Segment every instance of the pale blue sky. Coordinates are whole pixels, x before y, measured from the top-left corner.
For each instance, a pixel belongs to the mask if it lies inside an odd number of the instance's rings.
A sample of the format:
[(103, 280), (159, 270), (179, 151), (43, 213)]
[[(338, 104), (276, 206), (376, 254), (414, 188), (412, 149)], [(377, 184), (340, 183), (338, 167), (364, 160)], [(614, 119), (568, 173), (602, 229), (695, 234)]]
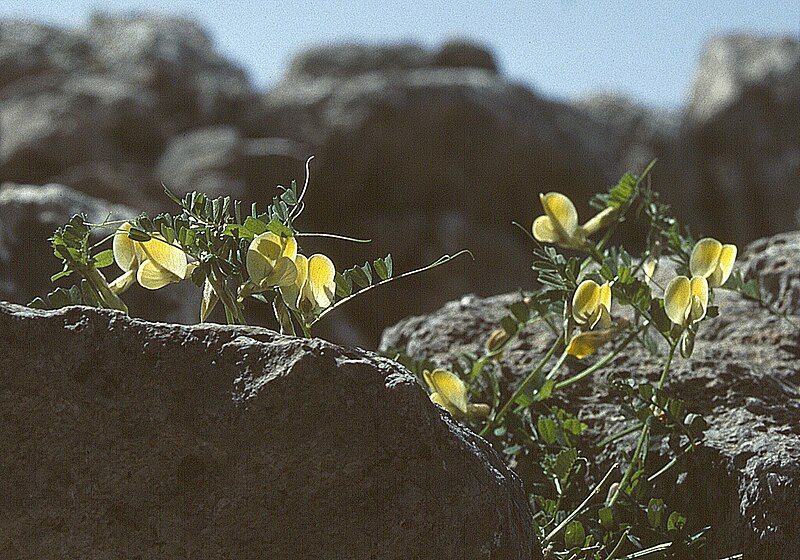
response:
[(470, 37), (491, 45), (505, 73), (545, 93), (562, 98), (575, 98), (597, 90), (619, 91), (653, 106), (678, 107), (687, 95), (702, 43), (712, 34), (743, 30), (765, 34), (789, 34), (800, 37), (800, 4), (797, 0), (613, 1), (542, 0), (446, 1), (332, 0), (320, 1), (170, 0), (9, 0), (0, 3), (0, 17), (26, 17), (66, 25), (81, 25), (94, 10), (113, 11), (152, 10), (196, 17), (209, 28), (220, 50), (247, 68), (256, 84), (264, 86), (278, 79), (292, 54), (305, 46), (339, 40), (382, 42), (410, 39), (430, 46), (452, 37)]

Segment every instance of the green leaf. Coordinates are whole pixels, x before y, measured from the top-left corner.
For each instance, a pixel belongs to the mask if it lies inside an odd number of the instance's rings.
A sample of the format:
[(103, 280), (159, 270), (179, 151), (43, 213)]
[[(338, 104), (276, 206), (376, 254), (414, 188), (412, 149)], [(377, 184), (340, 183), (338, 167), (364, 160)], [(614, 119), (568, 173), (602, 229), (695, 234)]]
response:
[(551, 395), (556, 383), (555, 379), (548, 379), (542, 386), (538, 391), (535, 396), (535, 400), (540, 402), (548, 399)]
[(294, 237), (294, 232), (281, 221), (274, 219), (267, 224), (267, 229), (272, 232), (282, 237)]
[(577, 520), (573, 520), (565, 526), (564, 535), (565, 546), (569, 549), (580, 547), (584, 544), (586, 537), (585, 530), (581, 522)]
[(386, 280), (390, 276), (388, 268), (384, 260), (379, 258), (373, 261), (373, 266), (378, 276), (382, 280)]
[(508, 335), (512, 336), (516, 334), (518, 330), (518, 322), (511, 316), (506, 315), (502, 318), (500, 322), (501, 326), (505, 331)]
[(244, 224), (244, 228), (251, 232), (255, 236), (260, 235), (268, 231), (268, 225), (261, 220), (252, 216), (248, 216), (245, 220)]
[(152, 237), (150, 234), (143, 230), (136, 228), (131, 228), (128, 233), (129, 238), (134, 241), (143, 242), (151, 241)]
[(548, 444), (554, 444), (557, 438), (557, 426), (555, 421), (550, 418), (544, 416), (540, 416), (537, 422), (537, 430), (541, 438)]
[(558, 476), (561, 481), (565, 481), (572, 468), (573, 465), (577, 459), (577, 450), (573, 448), (565, 449), (559, 452), (552, 468), (553, 473)]
[[(72, 274), (73, 270), (71, 269), (67, 269), (54, 274), (50, 277), (51, 282), (55, 282), (60, 279), (68, 276)], [(40, 298), (35, 298), (40, 300), (42, 299)], [(28, 305), (31, 306), (32, 308), (32, 305)]]
[(654, 528), (657, 528), (661, 526), (662, 516), (664, 509), (664, 503), (662, 499), (654, 498), (649, 501), (647, 509), (647, 515), (649, 524)]
[(667, 522), (667, 530), (670, 531), (680, 530), (684, 528), (686, 521), (686, 517), (674, 510), (669, 516)]
[(509, 306), (509, 310), (519, 323), (523, 323), (527, 322), (530, 316), (530, 310), (528, 306), (524, 302), (520, 301), (516, 302)]
[(94, 265), (98, 268), (104, 268), (114, 263), (114, 257), (112, 249), (107, 249), (93, 256)]
[(608, 530), (612, 529), (614, 526), (614, 521), (613, 510), (608, 507), (603, 507), (598, 511), (598, 515), (599, 521), (602, 527)]
[(352, 280), (350, 279), (349, 275), (344, 275), (338, 272), (335, 274), (336, 290), (336, 294), (337, 298), (343, 298), (351, 295), (353, 286)]

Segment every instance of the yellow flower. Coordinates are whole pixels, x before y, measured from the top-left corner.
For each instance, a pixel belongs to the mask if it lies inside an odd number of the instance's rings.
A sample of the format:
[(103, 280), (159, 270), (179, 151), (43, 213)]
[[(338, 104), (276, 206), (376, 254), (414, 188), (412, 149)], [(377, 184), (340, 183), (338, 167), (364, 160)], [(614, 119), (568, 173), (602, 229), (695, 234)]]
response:
[(291, 309), (298, 310), (306, 316), (313, 316), (332, 305), (336, 288), (335, 277), (335, 265), (326, 255), (316, 254), (308, 258), (298, 253), (293, 261), (296, 268), (296, 275), (292, 283), (281, 287), (281, 292), (284, 300)]
[(246, 259), (246, 266), (250, 281), (258, 290), (262, 291), (275, 287), (289, 286), (295, 282), (298, 272), (294, 261), (297, 255), (297, 243), (294, 237), (283, 238), (273, 232), (266, 232), (255, 237), (248, 248)]
[(658, 262), (655, 258), (649, 257), (642, 265), (642, 269), (645, 279), (645, 281), (649, 286), (653, 281)]
[(703, 276), (695, 276), (690, 279), (685, 276), (677, 276), (667, 286), (664, 295), (665, 312), (672, 322), (680, 326), (685, 327), (704, 318), (707, 310), (709, 293), (708, 281)]
[(579, 359), (583, 359), (593, 354), (602, 346), (614, 338), (617, 331), (615, 328), (604, 328), (604, 329), (582, 332), (573, 337), (566, 349), (566, 353)]
[(462, 414), (466, 416), (468, 403), (467, 388), (465, 384), (459, 377), (452, 373), (442, 369), (437, 369), (432, 372), (427, 371), (423, 371), (423, 377), (431, 390), (430, 399), (435, 403), (441, 406), (454, 415)]
[(581, 326), (586, 326), (592, 330), (599, 323), (602, 328), (608, 328), (611, 324), (610, 312), (612, 301), (611, 285), (607, 282), (600, 286), (592, 280), (585, 280), (577, 288), (572, 300), (572, 312), (575, 322)]
[(551, 192), (546, 194), (540, 194), (540, 199), (546, 215), (537, 217), (532, 226), (533, 237), (541, 242), (558, 244), (567, 248), (580, 248), (585, 245), (586, 237), (594, 233), (607, 224), (616, 212), (616, 208), (607, 208), (596, 215), (583, 226), (579, 225), (578, 215), (574, 205), (568, 197), (560, 193)]
[(190, 270), (186, 254), (179, 248), (173, 246), (158, 234), (151, 234), (152, 238), (148, 241), (142, 242), (131, 240), (128, 233), (131, 229), (131, 223), (126, 223), (118, 228), (113, 240), (113, 252), (115, 261), (124, 274), (110, 284), (110, 288), (116, 293), (123, 292), (135, 281), (145, 288), (153, 290), (158, 289), (171, 283), (178, 282), (186, 278)]
[(690, 271), (693, 276), (699, 276), (707, 279), (709, 287), (713, 288), (723, 286), (730, 276), (737, 254), (737, 247), (732, 244), (723, 244), (712, 238), (704, 238), (695, 245), (690, 258)]

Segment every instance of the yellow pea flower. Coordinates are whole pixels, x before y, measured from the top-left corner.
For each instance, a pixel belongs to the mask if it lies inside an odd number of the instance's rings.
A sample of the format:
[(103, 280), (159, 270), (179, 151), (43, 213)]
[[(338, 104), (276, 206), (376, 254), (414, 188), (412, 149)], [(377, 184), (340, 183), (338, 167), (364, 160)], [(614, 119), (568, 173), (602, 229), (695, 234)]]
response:
[(573, 203), (567, 196), (556, 192), (540, 194), (540, 200), (546, 215), (537, 217), (532, 226), (532, 233), (538, 241), (557, 244), (567, 248), (580, 248), (585, 245), (586, 237), (594, 233), (606, 225), (616, 212), (616, 208), (607, 208), (596, 215), (585, 224), (580, 226), (577, 212)]
[(579, 325), (592, 329), (599, 324), (603, 328), (608, 328), (611, 324), (610, 312), (612, 303), (611, 285), (607, 282), (600, 286), (594, 280), (585, 280), (577, 288), (572, 300), (572, 312), (575, 322)]
[(723, 244), (712, 238), (704, 238), (697, 242), (690, 257), (690, 271), (693, 276), (699, 276), (707, 279), (709, 287), (713, 288), (723, 286), (730, 276), (737, 254), (737, 247), (732, 244)]
[(468, 402), (467, 389), (466, 385), (459, 377), (452, 373), (442, 369), (437, 369), (432, 372), (427, 371), (423, 371), (423, 377), (431, 390), (430, 399), (435, 403), (441, 406), (454, 415), (462, 414), (466, 416)]
[(680, 326), (685, 327), (704, 318), (707, 310), (709, 293), (709, 286), (707, 280), (701, 276), (695, 276), (690, 279), (685, 276), (677, 276), (667, 285), (664, 295), (665, 312), (672, 322)]
[(163, 237), (158, 234), (151, 234), (152, 238), (148, 241), (142, 242), (131, 240), (128, 233), (131, 229), (131, 223), (126, 223), (118, 228), (113, 240), (113, 253), (115, 261), (124, 274), (110, 284), (110, 288), (116, 293), (121, 293), (131, 286), (135, 280), (144, 288), (154, 290), (185, 279), (191, 270), (187, 257), (184, 251), (166, 242)]
[(566, 353), (580, 359), (587, 357), (595, 352), (606, 343), (613, 339), (618, 329), (613, 327), (610, 313), (612, 302), (611, 284), (607, 282), (601, 285), (591, 280), (585, 280), (577, 288), (572, 301), (572, 316), (576, 324), (585, 330), (572, 337), (566, 349)]
[(469, 404), (468, 399), (468, 390), (466, 384), (456, 375), (443, 369), (436, 369), (432, 372), (423, 371), (423, 377), (431, 392), (430, 397), (431, 401), (446, 409), (452, 416), (467, 416), (475, 418), (485, 418), (491, 410), (487, 404)]
[(294, 237), (284, 238), (272, 232), (266, 232), (255, 237), (250, 244), (246, 257), (246, 267), (250, 281), (257, 289), (262, 291), (275, 287), (289, 286), (295, 282), (298, 272), (294, 261), (297, 255), (297, 243)]
[(617, 332), (616, 328), (604, 328), (604, 329), (582, 332), (573, 337), (566, 349), (566, 353), (579, 359), (583, 359), (595, 353), (601, 347), (608, 342), (613, 339)]
[(308, 258), (301, 254), (297, 254), (294, 260), (294, 264), (296, 268), (296, 275), (292, 283), (281, 287), (281, 292), (284, 300), (289, 308), (297, 310), (308, 316), (313, 316), (332, 305), (336, 287), (335, 278), (335, 267), (333, 263), (326, 255), (316, 254)]

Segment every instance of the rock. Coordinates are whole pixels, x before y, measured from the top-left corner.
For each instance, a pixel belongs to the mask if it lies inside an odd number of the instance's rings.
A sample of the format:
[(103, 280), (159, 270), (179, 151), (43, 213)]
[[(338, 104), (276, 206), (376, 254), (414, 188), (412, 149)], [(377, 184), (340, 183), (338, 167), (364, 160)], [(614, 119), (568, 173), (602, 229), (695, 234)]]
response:
[(159, 179), (172, 190), (181, 195), (192, 190), (196, 190), (211, 196), (228, 196), (247, 201), (267, 201), (279, 191), (272, 190), (276, 184), (288, 185), (292, 179), (303, 180), (299, 173), (309, 155), (303, 146), (290, 140), (275, 138), (251, 139), (242, 137), (239, 131), (231, 126), (216, 126), (196, 130), (173, 138), (160, 159), (156, 172)]
[(286, 76), (286, 80), (330, 78), (342, 79), (375, 72), (392, 73), (425, 68), (479, 68), (493, 72), (497, 72), (497, 65), (490, 50), (467, 39), (459, 39), (446, 42), (434, 51), (427, 50), (415, 43), (404, 43), (385, 45), (369, 45), (354, 43), (347, 43), (312, 47), (298, 54), (292, 59)]
[[(795, 558), (800, 539), (800, 518), (794, 505), (800, 497), (800, 413), (798, 384), (800, 367), (800, 331), (792, 324), (743, 299), (723, 292), (716, 295), (722, 314), (703, 325), (692, 358), (677, 361), (667, 388), (695, 411), (702, 413), (710, 425), (703, 447), (689, 457), (686, 480), (679, 484), (671, 503), (698, 526), (712, 525), (706, 556), (712, 559), (742, 552), (745, 558), (784, 560)], [(481, 353), (488, 336), (519, 295), (511, 294), (483, 299), (472, 295), (450, 303), (430, 315), (409, 318), (384, 332), (381, 348), (386, 351), (401, 351), (416, 359), (428, 358), (447, 368), (463, 353)], [(748, 250), (744, 268), (761, 275), (766, 287), (780, 297), (785, 309), (797, 313), (795, 290), (800, 278), (797, 266), (791, 268), (791, 250), (798, 234), (789, 234), (756, 243)], [(618, 427), (619, 410), (609, 394), (603, 375), (568, 388), (559, 405), (578, 413), (597, 434)], [(547, 328), (536, 324), (529, 326), (504, 354), (502, 387), (505, 392), (527, 374), (552, 343), (554, 336)], [(658, 377), (659, 364), (639, 347), (616, 358), (604, 372), (643, 379)]]
[(76, 307), (44, 312), (0, 302), (0, 371), (5, 372), (0, 397), (4, 429), (0, 431), (3, 515), (0, 548), (3, 558), (52, 558), (121, 555), (126, 557), (195, 558), (407, 558), (528, 560), (542, 557), (533, 536), (531, 513), (519, 482), (487, 444), (434, 405), (410, 375), (395, 363), (360, 350), (349, 350), (318, 340), (285, 337), (265, 329), (212, 326), (188, 327), (148, 323), (113, 312)]
[(800, 127), (800, 41), (792, 37), (757, 37), (746, 35), (731, 35), (711, 39), (703, 52), (688, 106), (684, 134), (685, 142), (696, 154), (700, 178), (696, 211), (707, 216), (709, 229), (721, 237), (738, 243), (798, 227), (797, 214), (800, 204), (800, 136), (797, 131)]
[(52, 73), (63, 74), (77, 69), (88, 64), (89, 47), (85, 38), (79, 33), (39, 24), (30, 21), (2, 20), (0, 24), (0, 92), (6, 86), (19, 79)]
[[(93, 223), (100, 223), (107, 219), (112, 221), (135, 217), (138, 212), (128, 207), (112, 204), (90, 197), (61, 185), (30, 186), (5, 183), (0, 189), (0, 298), (19, 303), (28, 303), (35, 297), (45, 295), (54, 288), (49, 277), (61, 270), (60, 261), (55, 257), (48, 239), (57, 228), (63, 226), (73, 215), (83, 213)], [(154, 292), (147, 292), (136, 286), (126, 293), (125, 300), (133, 315), (153, 319), (197, 323), (199, 290), (188, 281)], [(111, 279), (122, 272), (115, 265), (102, 271)], [(75, 281), (70, 277), (60, 281), (58, 285), (71, 286)], [(106, 230), (95, 237), (94, 241), (99, 241), (112, 230)]]
[[(343, 79), (301, 79), (290, 75), (265, 96), (265, 120), (277, 129), (276, 135), (308, 144), (315, 155), (303, 223), (318, 231), (335, 231), (373, 240), (377, 251), (407, 252), (409, 259), (395, 261), (398, 270), (407, 270), (435, 261), (442, 234), (410, 236), (410, 232), (444, 232), (452, 224), (469, 232), (463, 246), (448, 246), (448, 252), (463, 248), (475, 249), (476, 263), (458, 269), (462, 283), (487, 294), (503, 285), (511, 289), (530, 276), (527, 262), (507, 262), (505, 268), (487, 267), (499, 247), (511, 246), (515, 255), (524, 241), (510, 224), (513, 220), (529, 225), (540, 211), (539, 193), (557, 189), (573, 195), (585, 220), (590, 215), (587, 203), (590, 195), (611, 185), (618, 177), (605, 176), (598, 149), (602, 128), (582, 113), (565, 105), (544, 99), (527, 88), (481, 68), (430, 68), (382, 73), (374, 72)], [(451, 283), (447, 272), (427, 274), (425, 291), (396, 287), (399, 300), (415, 304), (402, 308), (392, 305), (365, 312), (355, 310), (352, 315), (377, 320), (379, 329), (401, 318), (404, 314), (432, 308), (444, 297), (456, 297), (462, 291), (444, 291), (443, 283)], [(366, 251), (360, 246), (343, 246), (335, 263), (363, 263)]]
[(97, 15), (91, 19), (86, 32), (99, 64), (104, 71), (113, 73), (119, 79), (136, 81), (157, 94), (160, 102), (160, 111), (174, 121), (177, 131), (192, 127), (235, 121), (256, 96), (243, 69), (233, 64), (217, 52), (207, 32), (196, 22), (183, 18), (139, 14), (128, 16)]
[(800, 253), (800, 232), (791, 232), (755, 241), (749, 246), (745, 255), (746, 271), (748, 275), (758, 277), (763, 289), (767, 292), (769, 301), (779, 310), (793, 314), (800, 314)]
[(97, 15), (85, 27), (69, 31), (15, 21), (3, 22), (0, 32), (0, 177), (17, 182), (43, 183), (67, 176), (78, 186), (93, 182), (93, 177), (78, 177), (79, 170), (93, 171), (104, 165), (116, 176), (131, 176), (130, 196), (122, 198), (111, 192), (107, 198), (150, 208), (152, 195), (161, 197), (152, 174), (169, 138), (186, 130), (224, 123), (233, 124), (246, 117), (258, 99), (244, 71), (216, 53), (208, 35), (199, 25), (189, 20), (152, 15), (110, 16)]

